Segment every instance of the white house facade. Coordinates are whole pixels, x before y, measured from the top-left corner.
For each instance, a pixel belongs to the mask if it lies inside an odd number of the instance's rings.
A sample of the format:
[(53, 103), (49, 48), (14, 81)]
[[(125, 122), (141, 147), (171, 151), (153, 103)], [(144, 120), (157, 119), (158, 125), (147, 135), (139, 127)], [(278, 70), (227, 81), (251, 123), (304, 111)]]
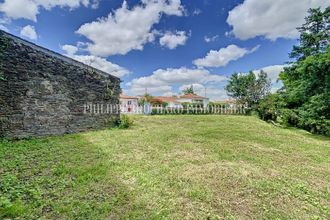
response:
[(136, 112), (136, 109), (134, 108), (138, 108), (138, 98), (133, 96), (127, 96), (123, 94), (120, 94), (120, 99), (119, 97), (120, 102), (121, 112), (124, 113), (132, 113)]
[(188, 94), (180, 96), (177, 99), (178, 102), (183, 103), (199, 104), (204, 106), (205, 108), (209, 103), (209, 98), (204, 97), (194, 94)]

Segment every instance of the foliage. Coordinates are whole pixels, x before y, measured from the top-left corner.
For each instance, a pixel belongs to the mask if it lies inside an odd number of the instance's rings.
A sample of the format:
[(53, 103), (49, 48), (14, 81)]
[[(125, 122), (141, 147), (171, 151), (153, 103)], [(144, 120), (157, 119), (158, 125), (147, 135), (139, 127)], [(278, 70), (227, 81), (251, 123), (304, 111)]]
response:
[(118, 128), (122, 129), (126, 129), (130, 127), (134, 124), (133, 120), (127, 115), (121, 114), (118, 124)]
[(144, 96), (140, 98), (138, 102), (139, 102), (139, 105), (144, 105), (147, 101), (149, 104), (154, 97), (148, 93), (146, 93), (143, 95)]
[(191, 86), (187, 88), (182, 91), (184, 95), (185, 94), (186, 95), (191, 94), (195, 94), (193, 87), (193, 85), (191, 85)]
[[(310, 101), (313, 96), (322, 95), (326, 98), (330, 91), (330, 45), (325, 52), (319, 53), (316, 55), (310, 56), (303, 60), (298, 61), (285, 69), (280, 75), (281, 81), (282, 79), (284, 85), (285, 91), (284, 95), (290, 108), (297, 108), (302, 106), (306, 103)], [(330, 108), (323, 108), (321, 114), (325, 114)]]
[(319, 9), (309, 9), (310, 15), (306, 18), (306, 22), (302, 27), (298, 28), (301, 34), (300, 41), (300, 45), (294, 47), (291, 56), (298, 59), (288, 67), (280, 74), (280, 78), (283, 82), (284, 86), (283, 97), (286, 102), (286, 106), (295, 114), (294, 120), (287, 120), (288, 124), (302, 128), (314, 133), (330, 135), (330, 55), (329, 34), (327, 29), (329, 25), (330, 6), (323, 12)]
[(327, 30), (329, 25), (330, 6), (323, 12), (319, 9), (309, 9), (310, 14), (306, 19), (306, 23), (301, 27), (297, 29), (301, 32), (300, 41), (300, 45), (294, 47), (290, 57), (296, 58), (296, 62), (291, 63), (280, 75), (280, 79), (283, 81), (284, 87), (281, 91), (276, 94), (266, 97), (260, 104), (258, 109), (260, 117), (265, 120), (273, 120), (286, 125), (294, 126), (305, 129), (313, 133), (317, 133), (326, 135), (330, 135), (330, 55), (329, 34)]
[(290, 55), (291, 58), (296, 58), (297, 60), (301, 60), (306, 58), (309, 56), (315, 55), (326, 50), (327, 46), (329, 43), (329, 31), (330, 7), (328, 7), (322, 12), (320, 8), (312, 9), (308, 9), (309, 16), (305, 18), (305, 23), (301, 27), (297, 28), (300, 33), (300, 45), (294, 46), (292, 51)]
[(253, 117), (240, 116), (177, 115), (173, 116), (134, 116), (136, 126), (128, 130), (114, 129), (107, 129), (53, 137), (16, 141), (0, 141), (0, 219), (187, 219), (187, 212), (193, 219), (248, 219), (252, 217), (258, 219), (294, 219), (301, 216), (307, 219), (329, 219), (329, 158), (330, 138), (311, 135), (296, 129), (279, 129)]
[(279, 109), (283, 108), (285, 105), (285, 103), (282, 96), (279, 94), (268, 94), (265, 98), (261, 100), (258, 106), (258, 111), (260, 118), (266, 121), (271, 120), (276, 122), (279, 115)]
[(182, 108), (193, 108), (198, 107), (202, 107), (205, 105), (202, 103), (194, 103), (188, 102), (184, 102), (180, 104), (184, 107)]
[[(115, 93), (118, 86), (118, 83), (116, 82), (110, 84), (108, 81), (107, 83), (104, 94), (103, 95), (104, 99), (108, 101), (114, 98)], [(98, 72), (95, 72), (96, 75), (100, 77), (101, 76), (96, 73)]]
[(317, 133), (330, 136), (330, 93), (320, 94), (313, 96), (306, 102), (302, 106), (297, 109), (299, 119), (296, 125), (297, 126), (312, 132), (313, 133)]
[(251, 71), (247, 74), (234, 73), (229, 80), (229, 82), (225, 89), (230, 97), (236, 99), (239, 104), (245, 104), (249, 107), (254, 107), (258, 104), (261, 99), (269, 93), (270, 87), (270, 80), (267, 76), (267, 73), (261, 70), (258, 75)]
[(157, 98), (153, 98), (149, 101), (151, 105), (159, 105), (163, 107), (169, 106), (168, 105), (168, 103), (161, 100), (162, 99)]

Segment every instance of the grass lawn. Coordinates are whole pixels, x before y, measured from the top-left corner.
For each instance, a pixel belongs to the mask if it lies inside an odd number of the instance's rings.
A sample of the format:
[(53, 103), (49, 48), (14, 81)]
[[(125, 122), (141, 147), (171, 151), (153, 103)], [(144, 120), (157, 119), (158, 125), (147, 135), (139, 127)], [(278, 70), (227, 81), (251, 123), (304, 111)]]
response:
[(133, 127), (127, 130), (114, 129), (88, 132), (59, 137), (25, 140), (14, 142), (0, 141), (0, 218), (9, 217), (56, 219), (135, 219), (152, 219), (169, 218), (173, 219), (264, 218), (316, 218), (330, 219), (330, 138), (316, 136), (300, 130), (279, 128), (253, 117), (235, 116), (137, 116)]

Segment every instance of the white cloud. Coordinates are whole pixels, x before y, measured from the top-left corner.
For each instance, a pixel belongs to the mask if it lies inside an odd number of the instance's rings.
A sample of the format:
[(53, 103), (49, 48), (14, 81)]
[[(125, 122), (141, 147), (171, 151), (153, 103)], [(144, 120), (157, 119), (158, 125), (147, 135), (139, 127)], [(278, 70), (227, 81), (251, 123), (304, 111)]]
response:
[(97, 9), (99, 6), (99, 4), (101, 0), (93, 0), (91, 4), (91, 8), (93, 9)]
[(8, 17), (15, 19), (23, 18), (28, 20), (37, 21), (37, 15), (39, 14), (40, 8), (45, 8), (43, 9), (49, 10), (55, 7), (67, 7), (70, 9), (74, 9), (82, 5), (88, 7), (92, 3), (92, 7), (96, 7), (98, 3), (98, 0), (92, 0), (94, 1), (86, 0), (4, 0), (4, 2), (0, 4), (0, 12), (2, 12)]
[(10, 23), (10, 19), (6, 18), (8, 17), (0, 16), (0, 29), (4, 31), (8, 31), (7, 32), (9, 31), (7, 27), (5, 26), (8, 25)]
[(190, 69), (183, 67), (175, 69), (170, 68), (166, 69), (159, 69), (155, 71), (149, 76), (142, 77), (134, 79), (130, 82), (126, 84), (126, 85), (133, 94), (139, 91), (145, 92), (146, 87), (149, 92), (154, 91), (158, 93), (172, 92), (172, 87), (176, 85), (197, 83), (202, 84), (211, 84), (220, 83), (226, 81), (227, 79), (226, 77), (221, 75), (211, 74), (208, 70), (202, 69)]
[(0, 16), (0, 29), (4, 31), (7, 31), (8, 33), (9, 29), (5, 26), (9, 25), (10, 21), (11, 23), (10, 19), (4, 16)]
[[(229, 99), (229, 98), (226, 91), (225, 91), (224, 87), (227, 83), (226, 79), (220, 83), (213, 84), (203, 83), (192, 83), (184, 84), (179, 87), (179, 91), (181, 91), (193, 85), (194, 91), (198, 94), (204, 96), (206, 91), (206, 97), (210, 98), (210, 100), (215, 101), (221, 101)], [(283, 86), (282, 82), (278, 81), (279, 73), (284, 70), (282, 69), (287, 66), (289, 65), (273, 65), (271, 66), (267, 66), (257, 70), (253, 70), (254, 73), (257, 74), (262, 70), (266, 71), (268, 75), (268, 76), (271, 80), (271, 92), (275, 92)]]
[(66, 55), (72, 56), (76, 54), (78, 51), (78, 47), (71, 45), (64, 45), (60, 48), (66, 52)]
[(169, 32), (167, 32), (159, 39), (160, 45), (166, 47), (170, 49), (174, 49), (178, 46), (181, 45), (185, 45), (186, 42), (188, 38), (185, 31), (176, 31), (175, 33)]
[(0, 19), (0, 24), (9, 24), (10, 23), (10, 19), (4, 16), (1, 16)]
[(329, 6), (329, 0), (261, 0), (246, 0), (229, 12), (229, 15), (226, 22), (233, 27), (232, 32), (238, 39), (245, 40), (259, 36), (263, 36), (268, 39), (275, 40), (278, 38), (286, 38), (293, 39), (299, 37), (298, 31), (295, 29), (304, 23), (304, 17), (306, 17), (308, 8), (323, 7)]
[(99, 57), (91, 55), (76, 55), (77, 50), (79, 49), (75, 46), (71, 45), (63, 45), (61, 49), (65, 51), (65, 55), (71, 58), (81, 62), (87, 65), (89, 65), (95, 68), (103, 71), (110, 74), (118, 77), (122, 77), (130, 73), (127, 69), (116, 64), (112, 63), (104, 58)]
[(283, 86), (283, 84), (279, 79), (279, 74), (285, 69), (283, 68), (289, 66), (287, 65), (273, 65), (271, 66), (267, 66), (262, 68), (258, 70), (256, 70), (252, 71), (256, 74), (257, 74), (262, 70), (266, 72), (271, 81), (271, 92), (275, 92)]
[(222, 101), (227, 100), (229, 99), (229, 95), (228, 97), (227, 93), (224, 88), (216, 88), (212, 87), (208, 88), (207, 86), (206, 91), (206, 96), (212, 101)]
[(194, 16), (196, 16), (202, 13), (202, 10), (197, 8), (192, 12), (193, 17)]
[(219, 37), (218, 35), (214, 35), (216, 36), (212, 36), (208, 37), (209, 36), (204, 36), (204, 41), (208, 43), (216, 41)]
[(108, 61), (104, 58), (99, 57), (91, 55), (74, 55), (72, 58), (91, 66), (95, 68), (103, 71), (110, 74), (118, 77), (122, 77), (130, 73), (129, 72), (127, 69), (126, 69), (116, 64), (112, 63)]
[(32, 40), (36, 40), (38, 37), (38, 36), (35, 30), (34, 26), (28, 25), (24, 27), (23, 27), (20, 32), (20, 36), (21, 35), (28, 38)]
[(6, 0), (1, 4), (0, 5), (0, 12), (6, 13), (6, 17), (7, 16), (14, 19), (23, 18), (35, 21), (37, 20), (36, 16), (39, 12), (38, 6), (35, 1), (29, 0)]
[(163, 69), (159, 69), (154, 71), (152, 75), (132, 80), (131, 84), (142, 87), (153, 87), (171, 84), (191, 83), (195, 83), (199, 82), (201, 83), (216, 82), (221, 82), (227, 79), (225, 77), (220, 75), (210, 74), (209, 70), (203, 69), (190, 69), (183, 67), (174, 69), (173, 68)]
[(170, 97), (171, 96), (175, 96), (178, 94), (176, 93), (175, 93), (171, 91), (170, 92), (166, 92), (161, 95), (163, 96)]
[(125, 54), (132, 50), (142, 50), (145, 44), (155, 40), (155, 30), (153, 30), (153, 26), (159, 22), (162, 14), (180, 16), (182, 16), (184, 11), (180, 0), (142, 0), (140, 5), (136, 6), (131, 9), (128, 8), (126, 1), (124, 1), (122, 7), (109, 14), (108, 17), (100, 18), (96, 21), (82, 25), (76, 32), (86, 37), (92, 42), (88, 44), (88, 49), (91, 54), (99, 56), (107, 56), (117, 54)]
[(0, 24), (0, 30), (7, 31), (8, 31), (7, 27), (3, 26), (5, 25)]
[(191, 87), (192, 86), (195, 93), (199, 94), (200, 95), (205, 92), (205, 88), (204, 85), (198, 83), (194, 83), (192, 84), (185, 84), (179, 87), (179, 91), (181, 92), (186, 89)]
[(259, 46), (254, 47), (253, 49), (249, 50), (245, 48), (241, 48), (235, 45), (230, 45), (225, 48), (221, 48), (219, 51), (212, 50), (203, 58), (197, 59), (193, 61), (194, 64), (199, 67), (219, 67), (226, 66), (230, 61), (234, 61), (239, 59), (240, 58), (241, 58), (247, 54), (255, 52), (259, 47)]
[(129, 88), (128, 93), (136, 95), (142, 95), (146, 92), (150, 94), (167, 94), (172, 93), (172, 87), (170, 86), (165, 86), (151, 87), (145, 88), (132, 86), (132, 87)]
[(227, 94), (224, 88), (222, 87), (209, 86), (201, 84), (196, 83), (194, 84), (187, 84), (183, 85), (178, 89), (181, 91), (183, 91), (185, 89), (191, 87), (189, 86), (193, 86), (194, 92), (199, 95), (208, 97), (210, 100), (214, 101), (227, 100), (228, 98)]
[(226, 31), (224, 34), (224, 36), (229, 37), (234, 34), (231, 32)]
[(254, 70), (254, 72), (260, 72), (258, 71), (262, 70), (266, 72), (268, 76), (271, 80), (272, 83), (276, 83), (278, 81), (279, 77), (279, 74), (282, 70), (283, 72), (284, 67), (286, 67), (289, 65), (274, 65), (270, 66), (264, 67), (258, 70)]

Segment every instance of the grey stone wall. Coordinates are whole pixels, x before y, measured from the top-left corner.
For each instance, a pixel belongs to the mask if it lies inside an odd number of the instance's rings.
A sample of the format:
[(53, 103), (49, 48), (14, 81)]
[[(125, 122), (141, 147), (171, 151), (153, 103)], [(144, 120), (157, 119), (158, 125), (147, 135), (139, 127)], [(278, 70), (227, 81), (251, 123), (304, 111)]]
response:
[(73, 133), (93, 129), (104, 128), (112, 125), (112, 122), (119, 117), (119, 113), (114, 112), (111, 114), (84, 114), (84, 104), (91, 103), (118, 104), (120, 91), (120, 79), (71, 59), (35, 45), (4, 32), (0, 30), (0, 136), (4, 136), (10, 138), (24, 138), (37, 136), (58, 135), (69, 133)]

